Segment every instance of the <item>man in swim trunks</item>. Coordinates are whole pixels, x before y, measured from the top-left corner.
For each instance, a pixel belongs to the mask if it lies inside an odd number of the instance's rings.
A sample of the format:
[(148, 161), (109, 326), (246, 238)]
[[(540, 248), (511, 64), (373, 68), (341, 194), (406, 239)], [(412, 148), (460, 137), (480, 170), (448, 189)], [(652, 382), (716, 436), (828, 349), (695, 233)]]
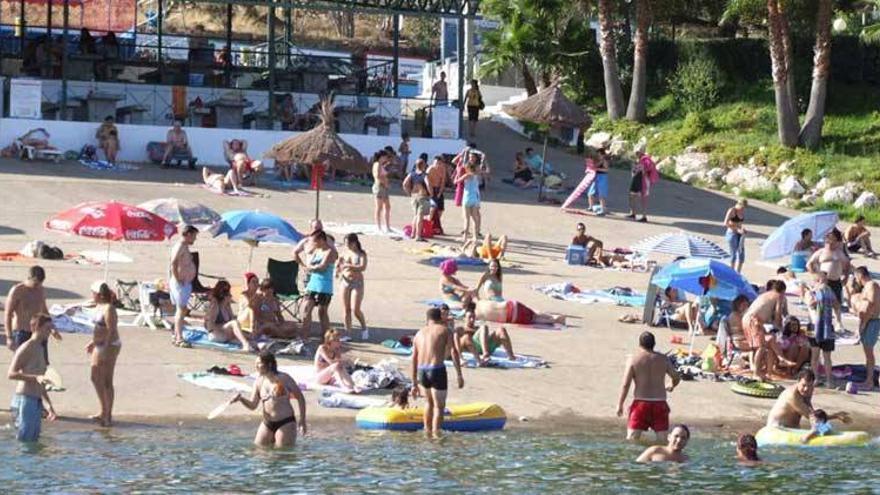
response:
[(880, 284), (872, 279), (867, 267), (861, 266), (854, 270), (855, 279), (862, 288), (861, 291), (851, 296), (850, 306), (859, 315), (859, 330), (860, 338), (866, 358), (866, 367), (867, 371), (866, 380), (860, 387), (869, 390), (874, 390), (874, 374), (875, 360), (874, 349), (880, 337)]
[(771, 280), (769, 289), (757, 297), (751, 304), (743, 316), (743, 329), (751, 351), (750, 365), (755, 379), (766, 381), (772, 360), (768, 352), (774, 352), (783, 364), (794, 365), (784, 358), (776, 343), (775, 335), (766, 333), (765, 324), (771, 324), (778, 329), (782, 329), (782, 322), (786, 312), (785, 299), (785, 283), (779, 280)]
[(44, 399), (48, 408), (47, 420), (54, 421), (57, 417), (45, 388), (46, 381), (44, 377), (47, 367), (43, 348), (53, 328), (51, 317), (44, 313), (33, 315), (29, 322), (31, 337), (19, 346), (15, 352), (8, 370), (8, 379), (19, 381), (10, 408), (17, 432), (17, 440), (24, 442), (36, 442), (39, 438), (44, 407), (43, 403)]
[(839, 301), (843, 304), (843, 287), (850, 269), (850, 261), (843, 249), (842, 240), (842, 235), (837, 231), (831, 231), (825, 237), (825, 243), (823, 247), (815, 252), (809, 259), (807, 263), (807, 268), (810, 273), (815, 274), (821, 271), (827, 273), (827, 283), (832, 290)]
[[(10, 350), (14, 351), (22, 344), (31, 338), (30, 323), (33, 316), (37, 314), (48, 314), (45, 292), (43, 284), (45, 280), (45, 270), (40, 266), (35, 265), (29, 268), (26, 280), (13, 286), (8, 293), (5, 305), (5, 331), (6, 345)], [(61, 335), (52, 327), (52, 334), (57, 340), (61, 340)], [(48, 346), (44, 341), (44, 356), (48, 364)]]
[[(617, 410), (618, 418), (624, 415), (624, 404), (629, 393), (630, 387), (635, 382), (633, 398), (629, 411), (627, 430), (627, 439), (631, 441), (639, 441), (643, 432), (651, 429), (655, 432), (657, 444), (665, 441), (669, 427), (669, 408), (666, 401), (666, 393), (673, 391), (680, 381), (678, 374), (667, 357), (655, 351), (655, 336), (650, 332), (643, 332), (639, 338), (639, 348), (635, 356), (630, 358), (626, 368)], [(665, 378), (668, 374), (672, 382), (670, 386), (665, 386)]]
[[(812, 400), (816, 375), (812, 370), (806, 369), (800, 372), (797, 382), (782, 392), (774, 404), (768, 416), (766, 426), (773, 427), (799, 428), (802, 417), (810, 418), (814, 411)], [(828, 415), (828, 419), (839, 419), (845, 423), (850, 423), (851, 419), (846, 411)]]
[(451, 348), (452, 359), (457, 375), (458, 388), (462, 388), (464, 384), (460, 363), (460, 355), (454, 344), (453, 334), (448, 331), (439, 308), (432, 308), (427, 311), (427, 324), (414, 336), (411, 372), (412, 383), (419, 385), (413, 387), (412, 394), (414, 398), (420, 394), (424, 395), (427, 402), (424, 412), (424, 427), (426, 435), (430, 437), (438, 437), (444, 414), (448, 386), (445, 359)]
[(444, 234), (442, 227), (441, 220), (442, 215), (445, 209), (445, 202), (444, 195), (448, 178), (448, 169), (442, 157), (437, 155), (427, 170), (427, 180), (430, 190), (431, 203), (430, 218), (433, 224), (435, 232), (440, 235)]
[(843, 235), (847, 250), (852, 253), (863, 252), (868, 256), (873, 258), (877, 256), (872, 247), (870, 239), (871, 234), (865, 226), (865, 217), (861, 215), (855, 219), (855, 223), (849, 226), (845, 231)]
[(192, 293), (192, 284), (197, 276), (197, 269), (190, 248), (194, 243), (199, 231), (195, 226), (187, 225), (181, 230), (181, 238), (172, 249), (169, 278), (169, 290), (172, 302), (176, 305), (174, 328), (174, 345), (180, 347), (190, 347), (183, 339), (182, 331), (190, 297)]
[(472, 353), (477, 359), (480, 366), (486, 365), (495, 351), (500, 347), (504, 348), (508, 358), (512, 361), (516, 359), (509, 334), (504, 326), (492, 329), (486, 323), (477, 327), (475, 313), (476, 303), (470, 302), (465, 309), (465, 326), (457, 328), (456, 337), (458, 338), (460, 350), (466, 350)]

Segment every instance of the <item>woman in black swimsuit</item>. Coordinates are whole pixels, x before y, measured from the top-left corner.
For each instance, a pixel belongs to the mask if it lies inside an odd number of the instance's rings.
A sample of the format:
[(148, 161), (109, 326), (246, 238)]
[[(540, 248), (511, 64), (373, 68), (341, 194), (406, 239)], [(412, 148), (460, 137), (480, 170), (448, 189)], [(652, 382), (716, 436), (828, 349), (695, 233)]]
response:
[(231, 309), (231, 286), (226, 280), (219, 280), (209, 294), (209, 303), (203, 324), (208, 331), (211, 341), (224, 343), (238, 340), (243, 349), (256, 353), (256, 348), (245, 336), (240, 325)]
[(745, 229), (743, 226), (745, 218), (745, 209), (748, 203), (746, 199), (739, 199), (734, 206), (728, 209), (725, 216), (724, 223), (726, 230), (725, 237), (728, 243), (731, 257), (730, 266), (738, 272), (741, 272), (744, 260), (745, 234)]
[(255, 360), (258, 376), (250, 398), (245, 398), (239, 393), (231, 402), (239, 402), (252, 411), (261, 406), (263, 419), (258, 429), (254, 442), (258, 446), (267, 447), (273, 445), (277, 448), (294, 446), (297, 436), (296, 419), (290, 399), (294, 398), (297, 402), (301, 421), (300, 430), (302, 434), (306, 435), (306, 408), (304, 396), (296, 382), (286, 373), (278, 372), (276, 359), (273, 354), (264, 352)]

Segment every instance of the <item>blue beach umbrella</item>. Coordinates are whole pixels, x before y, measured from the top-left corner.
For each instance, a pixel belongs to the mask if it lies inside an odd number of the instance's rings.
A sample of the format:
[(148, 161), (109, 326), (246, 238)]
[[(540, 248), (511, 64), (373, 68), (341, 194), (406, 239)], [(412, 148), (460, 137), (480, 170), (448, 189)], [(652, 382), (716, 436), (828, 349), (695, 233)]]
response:
[(666, 254), (676, 257), (692, 257), (722, 259), (729, 258), (729, 254), (722, 248), (716, 244), (700, 236), (684, 232), (660, 234), (646, 238), (631, 246), (632, 251), (644, 253), (659, 253)]
[(751, 300), (758, 296), (747, 280), (725, 263), (713, 259), (697, 258), (688, 258), (668, 264), (654, 276), (652, 283), (662, 289), (670, 287), (700, 296), (704, 294), (704, 287), (700, 279), (711, 275), (712, 279), (709, 290), (706, 295), (718, 299), (731, 301), (740, 295), (745, 295)]
[(235, 210), (224, 213), (211, 230), (214, 237), (225, 235), (231, 240), (239, 240), (248, 243), (251, 247), (248, 264), (249, 269), (252, 258), (253, 248), (259, 244), (264, 242), (288, 244), (294, 244), (300, 241), (303, 237), (292, 225), (277, 215), (256, 210), (251, 211), (245, 210)]
[(787, 256), (794, 252), (794, 247), (801, 237), (801, 232), (805, 229), (812, 229), (814, 239), (821, 239), (836, 226), (839, 220), (838, 213), (831, 211), (818, 211), (800, 215), (790, 219), (777, 228), (763, 243), (761, 249), (761, 255), (763, 259), (772, 259)]

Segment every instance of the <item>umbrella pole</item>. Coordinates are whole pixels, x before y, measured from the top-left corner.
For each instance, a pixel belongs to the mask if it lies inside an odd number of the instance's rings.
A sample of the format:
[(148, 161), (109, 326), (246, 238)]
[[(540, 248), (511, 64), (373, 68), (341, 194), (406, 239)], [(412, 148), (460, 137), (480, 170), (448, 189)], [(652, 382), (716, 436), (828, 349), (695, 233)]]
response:
[(250, 272), (251, 270), (253, 253), (254, 251), (254, 246), (250, 244), (249, 249), (249, 255), (248, 260), (247, 271)]
[(320, 178), (316, 185), (315, 210), (315, 218), (316, 220), (320, 219), (320, 213), (319, 215), (320, 207), (320, 189), (321, 185), (320, 182)]
[(543, 191), (545, 175), (545, 171), (546, 155), (549, 132), (549, 128), (548, 131), (544, 139), (542, 155), (540, 181), (538, 191), (538, 202), (543, 202)]

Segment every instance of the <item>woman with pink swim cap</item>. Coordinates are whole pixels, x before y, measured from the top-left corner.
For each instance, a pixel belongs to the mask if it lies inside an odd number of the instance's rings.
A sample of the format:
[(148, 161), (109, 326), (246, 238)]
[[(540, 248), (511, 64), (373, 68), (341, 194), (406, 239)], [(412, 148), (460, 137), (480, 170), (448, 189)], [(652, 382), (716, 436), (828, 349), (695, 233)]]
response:
[(449, 303), (459, 304), (469, 302), (474, 295), (474, 290), (464, 285), (455, 275), (458, 270), (458, 263), (453, 259), (445, 259), (439, 266), (441, 272), (440, 283), (440, 289), (443, 300)]

